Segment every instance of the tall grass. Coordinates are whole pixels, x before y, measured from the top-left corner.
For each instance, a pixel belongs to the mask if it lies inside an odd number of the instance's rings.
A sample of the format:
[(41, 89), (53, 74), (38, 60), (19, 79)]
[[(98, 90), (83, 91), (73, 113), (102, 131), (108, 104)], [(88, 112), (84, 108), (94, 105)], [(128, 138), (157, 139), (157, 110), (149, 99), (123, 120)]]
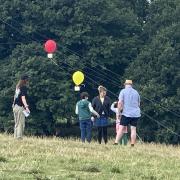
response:
[(78, 140), (72, 139), (66, 140), (58, 138), (45, 138), (27, 137), (22, 140), (16, 140), (11, 136), (0, 134), (0, 179), (48, 179), (58, 180), (71, 179), (80, 179), (78, 180), (86, 179), (111, 180), (122, 179), (139, 180), (143, 179), (156, 180), (160, 179), (164, 180), (169, 179), (176, 180), (180, 180), (180, 147), (176, 147), (157, 144), (137, 144), (133, 149), (129, 146), (113, 146), (111, 141), (106, 145), (102, 144), (100, 145), (95, 142), (84, 144)]

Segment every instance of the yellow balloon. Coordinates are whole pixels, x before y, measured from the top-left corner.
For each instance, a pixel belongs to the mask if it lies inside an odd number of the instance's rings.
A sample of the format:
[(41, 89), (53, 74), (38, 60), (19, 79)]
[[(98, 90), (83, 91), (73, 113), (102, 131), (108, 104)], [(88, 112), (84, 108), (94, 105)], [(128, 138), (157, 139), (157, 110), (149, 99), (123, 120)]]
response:
[(81, 71), (77, 71), (75, 72), (74, 72), (72, 77), (73, 81), (75, 84), (76, 85), (78, 86), (79, 85), (84, 81), (84, 75)]

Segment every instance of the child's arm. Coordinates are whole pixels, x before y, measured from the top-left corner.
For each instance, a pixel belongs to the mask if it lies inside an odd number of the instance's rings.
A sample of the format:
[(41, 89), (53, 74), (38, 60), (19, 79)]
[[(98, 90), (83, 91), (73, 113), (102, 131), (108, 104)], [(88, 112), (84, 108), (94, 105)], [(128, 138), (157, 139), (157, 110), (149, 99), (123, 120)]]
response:
[(111, 106), (111, 110), (115, 113), (117, 113), (117, 108), (114, 107), (115, 101)]

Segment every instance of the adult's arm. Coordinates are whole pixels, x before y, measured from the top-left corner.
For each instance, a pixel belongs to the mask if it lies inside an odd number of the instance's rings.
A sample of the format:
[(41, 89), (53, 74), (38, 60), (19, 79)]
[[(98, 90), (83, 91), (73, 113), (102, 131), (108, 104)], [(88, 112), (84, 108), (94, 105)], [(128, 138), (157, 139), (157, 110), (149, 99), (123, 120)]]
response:
[(92, 101), (92, 106), (95, 110), (96, 106), (96, 97), (94, 97)]
[(26, 96), (27, 98), (27, 88), (26, 87), (22, 87), (20, 88), (21, 94), (21, 99), (24, 106), (27, 112), (30, 112), (29, 107), (27, 103)]
[(26, 98), (27, 97), (23, 96), (21, 98), (24, 106), (27, 112), (30, 112), (29, 107), (27, 103)]
[(122, 101), (118, 101), (118, 112), (120, 113), (123, 108), (123, 102)]
[(110, 110), (112, 102), (110, 97), (108, 97), (109, 108)]
[(76, 103), (75, 114), (78, 114), (78, 105)]
[(123, 108), (124, 100), (124, 96), (123, 91), (122, 89), (119, 95), (118, 108), (118, 112), (120, 115), (120, 113)]

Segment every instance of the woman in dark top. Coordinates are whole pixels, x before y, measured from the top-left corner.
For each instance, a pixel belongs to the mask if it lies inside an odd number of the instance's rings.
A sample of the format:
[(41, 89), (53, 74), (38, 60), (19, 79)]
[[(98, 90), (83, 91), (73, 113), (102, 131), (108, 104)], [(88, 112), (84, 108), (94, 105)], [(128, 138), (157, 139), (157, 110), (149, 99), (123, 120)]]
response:
[(14, 138), (21, 139), (22, 139), (24, 131), (25, 123), (25, 116), (29, 116), (28, 115), (30, 112), (29, 107), (27, 103), (27, 88), (26, 86), (28, 82), (28, 77), (29, 76), (25, 75), (23, 76), (22, 76), (18, 83), (17, 83), (14, 97), (13, 108), (14, 118), (15, 122), (14, 133)]
[(99, 95), (100, 96), (95, 97), (92, 102), (92, 105), (94, 109), (100, 116), (100, 118), (96, 118), (94, 122), (94, 124), (97, 128), (98, 132), (98, 141), (100, 145), (103, 137), (105, 144), (107, 143), (107, 134), (108, 118), (110, 114), (111, 100), (108, 96), (106, 96), (107, 91), (105, 87), (101, 86), (98, 87)]

